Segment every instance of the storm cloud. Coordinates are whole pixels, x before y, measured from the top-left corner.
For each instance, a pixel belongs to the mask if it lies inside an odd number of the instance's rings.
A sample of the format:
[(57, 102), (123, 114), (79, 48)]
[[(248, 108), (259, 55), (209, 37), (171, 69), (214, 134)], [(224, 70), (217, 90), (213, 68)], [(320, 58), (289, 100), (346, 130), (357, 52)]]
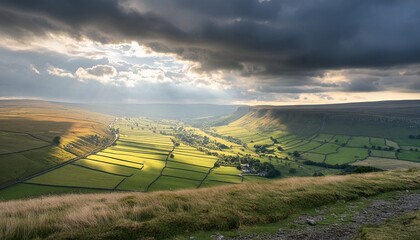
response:
[[(52, 34), (63, 35), (76, 40), (87, 39), (104, 44), (122, 44), (135, 41), (155, 53), (171, 54), (180, 60), (191, 62), (187, 72), (207, 77), (193, 80), (206, 86), (215, 82), (225, 86), (225, 93), (238, 100), (270, 99), (276, 101), (276, 94), (324, 93), (333, 92), (370, 92), (389, 91), (419, 93), (420, 39), (420, 2), (415, 0), (400, 1), (396, 0), (349, 1), (345, 0), (262, 0), (145, 0), (141, 1), (127, 0), (112, 1), (108, 0), (2, 0), (0, 4), (0, 32), (5, 37), (29, 42)], [(149, 78), (150, 73), (155, 70), (158, 84), (170, 84), (164, 79), (170, 79), (174, 84), (184, 82), (185, 73), (151, 64), (138, 63), (125, 59), (117, 64), (104, 57), (95, 59), (89, 64), (62, 63), (61, 67), (51, 65), (47, 67), (50, 76), (96, 81), (100, 83), (111, 83), (120, 87), (122, 82), (127, 86), (134, 86), (137, 79)], [(39, 65), (34, 64), (35, 69), (39, 70)], [(217, 81), (214, 75), (221, 75)], [(179, 94), (171, 94), (183, 98)], [(78, 55), (77, 61), (82, 61)]]

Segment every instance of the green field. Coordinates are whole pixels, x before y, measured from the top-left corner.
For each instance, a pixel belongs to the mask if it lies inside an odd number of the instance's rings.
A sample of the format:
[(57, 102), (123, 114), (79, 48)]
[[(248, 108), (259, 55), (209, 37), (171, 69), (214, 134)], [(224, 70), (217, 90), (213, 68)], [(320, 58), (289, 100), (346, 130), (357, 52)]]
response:
[(410, 161), (420, 162), (420, 150), (418, 151), (411, 151), (403, 150), (402, 152), (397, 154), (398, 159)]
[(199, 186), (200, 182), (200, 181), (188, 179), (181, 179), (177, 177), (169, 176), (160, 176), (158, 180), (154, 183), (152, 185), (149, 190), (151, 191), (166, 190), (174, 190), (184, 188), (195, 188)]
[(304, 153), (303, 155), (302, 153), (302, 158), (308, 160), (316, 162), (324, 162), (324, 161), (326, 157), (325, 155), (316, 153)]
[(175, 169), (166, 167), (163, 171), (162, 174), (164, 176), (176, 177), (194, 180), (200, 181), (204, 179), (206, 177), (207, 173), (198, 172), (194, 171), (179, 169)]
[(390, 158), (396, 158), (396, 153), (393, 151), (377, 150), (371, 150), (371, 151), (370, 155), (373, 156), (377, 157)]
[(0, 196), (0, 200), (21, 199), (52, 195), (70, 194), (94, 193), (108, 193), (111, 191), (107, 190), (90, 189), (69, 187), (69, 188), (62, 187), (48, 186), (29, 184), (22, 183), (14, 186), (14, 187), (2, 190)]
[(73, 165), (68, 165), (53, 171), (34, 178), (27, 182), (30, 183), (45, 185), (61, 186), (78, 187), (94, 188), (103, 189), (107, 189), (111, 190), (119, 184), (124, 178), (124, 177), (91, 170)]
[(370, 157), (365, 160), (352, 163), (352, 165), (361, 166), (369, 166), (378, 168), (386, 170), (398, 169), (403, 168), (420, 168), (420, 162), (412, 162), (393, 159), (382, 158), (376, 157)]
[(351, 137), (349, 141), (348, 146), (353, 147), (358, 147), (363, 148), (365, 146), (369, 147), (371, 146), (370, 142), (370, 138), (368, 137)]
[(381, 138), (377, 138), (371, 137), (370, 140), (370, 145), (377, 146), (383, 147), (382, 148), (387, 146), (386, 141), (385, 139)]
[(326, 143), (319, 147), (311, 150), (312, 153), (325, 154), (336, 153), (340, 146), (335, 144)]
[(327, 156), (325, 162), (332, 165), (337, 164), (344, 164), (353, 162), (358, 160), (362, 160), (368, 157), (368, 150), (366, 149), (349, 148), (343, 147), (344, 148), (340, 148), (338, 153), (331, 154)]
[(212, 173), (214, 172), (210, 173), (206, 180), (207, 181), (213, 181), (227, 183), (241, 183), (242, 181), (242, 177), (240, 176), (231, 175)]

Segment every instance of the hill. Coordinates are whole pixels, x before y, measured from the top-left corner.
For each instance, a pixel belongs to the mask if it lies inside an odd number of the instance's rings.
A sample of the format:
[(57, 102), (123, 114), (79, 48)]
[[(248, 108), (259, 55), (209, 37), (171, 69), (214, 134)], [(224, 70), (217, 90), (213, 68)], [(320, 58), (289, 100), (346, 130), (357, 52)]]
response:
[(190, 121), (195, 119), (217, 117), (231, 114), (240, 106), (236, 105), (227, 105), (205, 104), (111, 104), (86, 104), (66, 103), (67, 105), (79, 107), (87, 110), (101, 113), (119, 117), (145, 117), (158, 120), (165, 119), (170, 119), (186, 121)]
[(55, 165), (85, 154), (100, 146), (107, 144), (112, 140), (113, 136), (109, 127), (114, 118), (110, 116), (91, 112), (77, 108), (43, 101), (21, 100), (0, 100), (0, 184), (19, 179)]
[(214, 134), (239, 141), (245, 146), (277, 162), (278, 168), (287, 169), (291, 165), (298, 171), (304, 165), (335, 169), (345, 168), (349, 164), (369, 166), (385, 169), (414, 166), (420, 166), (420, 101), (388, 101), (382, 102), (301, 106), (254, 106), (242, 117), (222, 126), (216, 126), (209, 129)]
[(322, 105), (292, 106), (256, 106), (251, 108), (249, 112), (234, 124), (240, 125), (254, 129), (257, 128), (261, 130), (280, 129), (297, 134), (301, 134), (310, 129), (317, 133), (352, 135), (366, 135), (378, 137), (393, 137), (402, 135), (405, 136), (420, 129), (420, 101), (385, 101), (381, 102), (356, 103), (344, 104)]
[(335, 207), (332, 212), (343, 211), (341, 203), (351, 204), (355, 200), (368, 198), (383, 193), (399, 190), (419, 189), (420, 170), (406, 170), (354, 175), (282, 179), (263, 183), (248, 183), (238, 186), (225, 186), (195, 190), (165, 191), (150, 193), (124, 193), (54, 196), (28, 200), (0, 202), (0, 239), (30, 239), (35, 238), (58, 239), (162, 239), (184, 234), (188, 238), (201, 231), (209, 232), (242, 229), (251, 226), (277, 223), (273, 227), (277, 229), (287, 223), (294, 216), (306, 213), (312, 209), (330, 204)]

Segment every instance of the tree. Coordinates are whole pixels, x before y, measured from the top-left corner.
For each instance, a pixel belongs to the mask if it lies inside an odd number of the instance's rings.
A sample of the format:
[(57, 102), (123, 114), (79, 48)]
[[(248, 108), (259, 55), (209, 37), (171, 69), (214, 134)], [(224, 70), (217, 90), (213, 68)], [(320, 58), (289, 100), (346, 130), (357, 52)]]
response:
[(170, 158), (174, 158), (174, 154), (172, 152), (170, 155)]
[(289, 171), (290, 174), (295, 174), (297, 171), (297, 169), (295, 168), (290, 168)]
[(53, 139), (53, 144), (58, 145), (60, 144), (61, 138), (60, 136), (55, 136)]
[(312, 175), (316, 177), (319, 176), (324, 176), (324, 174), (320, 172), (316, 172)]
[(294, 151), (293, 154), (294, 157), (300, 157), (300, 153), (298, 151)]
[(271, 169), (267, 172), (266, 177), (269, 178), (273, 178), (281, 176), (281, 172), (279, 170), (275, 169)]

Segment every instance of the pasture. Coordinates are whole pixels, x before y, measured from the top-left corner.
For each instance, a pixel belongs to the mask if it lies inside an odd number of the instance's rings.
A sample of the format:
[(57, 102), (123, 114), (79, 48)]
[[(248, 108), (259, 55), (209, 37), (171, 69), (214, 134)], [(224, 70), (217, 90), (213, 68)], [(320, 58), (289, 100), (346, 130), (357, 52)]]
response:
[(379, 168), (384, 170), (388, 170), (404, 168), (420, 168), (420, 162), (412, 162), (393, 159), (389, 159), (376, 157), (370, 157), (365, 160), (352, 163), (352, 165), (359, 166), (367, 166)]
[[(41, 101), (19, 100), (0, 100), (0, 162), (2, 167), (0, 169), (0, 184), (11, 181), (17, 180), (74, 158), (79, 155), (83, 155), (95, 149), (108, 143), (113, 139), (113, 135), (110, 131), (109, 127), (114, 117), (101, 114), (89, 112), (78, 108)], [(56, 136), (60, 137), (59, 142), (54, 142), (53, 140)]]
[[(304, 166), (304, 161), (309, 161), (331, 165), (339, 165), (364, 162), (365, 159), (388, 159), (403, 160), (392, 166), (400, 166), (406, 163), (406, 166), (413, 166), (406, 161), (420, 162), (420, 147), (418, 147), (416, 139), (410, 140), (406, 139), (402, 140), (399, 134), (394, 138), (386, 138), (367, 136), (351, 136), (351, 135), (320, 133), (313, 134), (317, 130), (309, 131), (305, 135), (301, 130), (298, 134), (280, 130), (276, 130), (276, 134), (272, 134), (273, 132), (258, 130), (242, 120), (224, 126), (216, 127), (211, 130), (224, 136), (228, 136), (236, 138), (247, 144), (252, 151), (255, 144), (261, 145), (265, 144), (267, 150), (274, 150), (270, 153), (264, 151), (260, 156), (261, 161), (267, 161), (266, 157), (278, 159), (273, 162), (276, 167), (282, 171), (283, 175), (289, 176), (288, 171), (293, 167), (298, 172), (293, 175), (305, 175), (317, 172), (323, 172), (325, 168), (317, 168), (313, 166)], [(331, 170), (325, 172), (331, 175)], [(275, 141), (270, 137), (275, 136)], [(371, 163), (371, 160), (365, 163)]]

